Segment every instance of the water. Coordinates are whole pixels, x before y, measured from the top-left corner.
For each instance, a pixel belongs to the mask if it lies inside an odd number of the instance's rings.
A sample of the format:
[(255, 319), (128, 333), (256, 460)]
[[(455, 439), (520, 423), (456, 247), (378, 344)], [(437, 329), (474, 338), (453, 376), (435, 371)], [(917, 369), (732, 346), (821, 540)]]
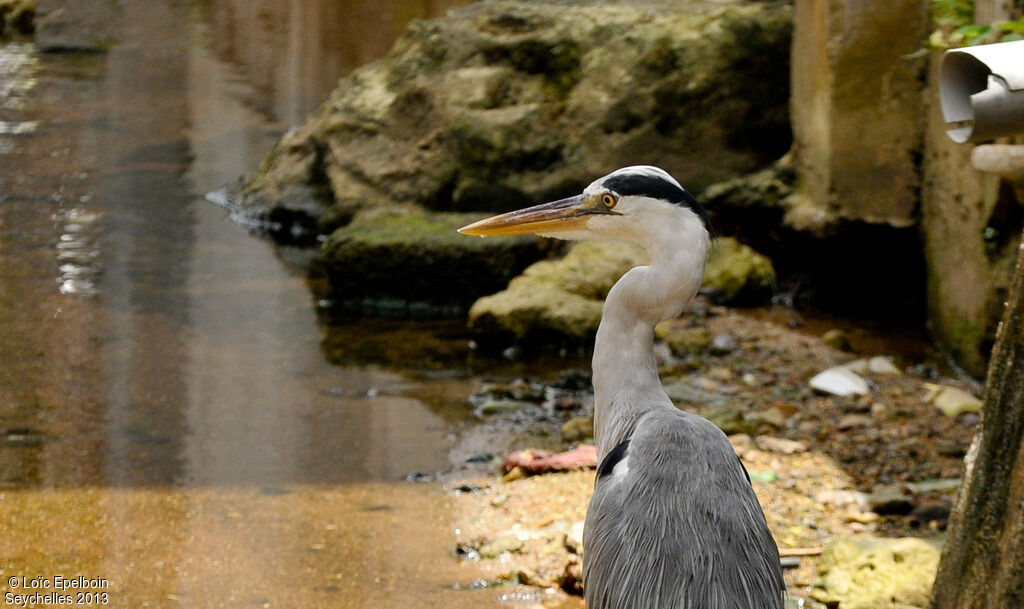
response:
[[(468, 416), (460, 401), (473, 383), (461, 369), (404, 370), (374, 360), (332, 365), (323, 354), (324, 335), (304, 271), (202, 197), (255, 169), (278, 135), (315, 107), (347, 69), (384, 52), (406, 19), (444, 11), (446, 2), (263, 2), (126, 0), (92, 5), (118, 23), (118, 41), (103, 54), (41, 54), (28, 42), (0, 44), (0, 408), (0, 586), (9, 591), (8, 577), (86, 576), (107, 580), (108, 607), (288, 607), (491, 606), (499, 592), (453, 590), (479, 576), (472, 565), (459, 565), (448, 554), (452, 541), (449, 505), (439, 486), (400, 483), (405, 473), (448, 468), (453, 434)], [(375, 333), (375, 328), (357, 324), (332, 330), (332, 341), (387, 348), (415, 332)], [(440, 327), (438, 339), (459, 353), (465, 342), (443, 337), (452, 327)]]

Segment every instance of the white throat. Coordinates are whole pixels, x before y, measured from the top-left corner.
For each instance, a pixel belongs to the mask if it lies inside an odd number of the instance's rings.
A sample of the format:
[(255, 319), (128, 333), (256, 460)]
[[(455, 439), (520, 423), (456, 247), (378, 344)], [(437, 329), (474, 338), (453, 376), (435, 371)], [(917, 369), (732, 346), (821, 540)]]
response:
[(651, 256), (651, 264), (630, 269), (613, 287), (604, 304), (602, 320), (597, 333), (592, 366), (595, 392), (595, 431), (599, 460), (619, 443), (630, 436), (638, 418), (653, 409), (674, 407), (661, 386), (653, 353), (653, 328), (658, 322), (678, 315), (687, 301), (695, 295), (702, 283), (709, 239), (702, 222), (693, 214), (681, 214), (677, 211), (645, 226), (644, 234), (631, 239), (645, 244)]

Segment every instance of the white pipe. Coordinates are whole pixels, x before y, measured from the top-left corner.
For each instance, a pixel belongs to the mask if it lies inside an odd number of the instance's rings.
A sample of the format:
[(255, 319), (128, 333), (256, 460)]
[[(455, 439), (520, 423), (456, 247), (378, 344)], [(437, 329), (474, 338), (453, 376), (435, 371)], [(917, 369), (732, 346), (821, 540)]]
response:
[(1024, 132), (1024, 40), (948, 50), (943, 54), (941, 66), (940, 98), (944, 119), (948, 125), (947, 134), (954, 142), (983, 141)]

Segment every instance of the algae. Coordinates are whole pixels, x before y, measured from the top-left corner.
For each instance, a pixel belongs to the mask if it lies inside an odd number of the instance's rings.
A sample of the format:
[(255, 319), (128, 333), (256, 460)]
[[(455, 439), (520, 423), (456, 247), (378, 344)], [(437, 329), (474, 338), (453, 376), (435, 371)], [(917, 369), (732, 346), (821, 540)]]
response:
[(533, 237), (501, 237), (485, 239), (468, 238), (455, 232), (459, 228), (479, 218), (474, 214), (427, 212), (414, 207), (373, 207), (357, 214), (349, 224), (331, 234), (323, 244), (321, 255), (329, 284), (328, 298), (340, 306), (406, 312), (417, 303), (429, 303), (436, 307), (449, 307), (450, 314), (456, 314), (482, 295), (500, 289), (517, 273), (544, 254), (544, 244)]

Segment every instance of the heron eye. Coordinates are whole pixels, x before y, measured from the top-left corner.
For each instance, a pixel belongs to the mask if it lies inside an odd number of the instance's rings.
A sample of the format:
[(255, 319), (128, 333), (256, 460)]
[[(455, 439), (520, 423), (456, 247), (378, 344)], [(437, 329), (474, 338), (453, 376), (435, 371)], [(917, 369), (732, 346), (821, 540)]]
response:
[(617, 202), (616, 197), (611, 194), (605, 193), (607, 194), (602, 195), (601, 200), (604, 205), (609, 209), (614, 207)]

